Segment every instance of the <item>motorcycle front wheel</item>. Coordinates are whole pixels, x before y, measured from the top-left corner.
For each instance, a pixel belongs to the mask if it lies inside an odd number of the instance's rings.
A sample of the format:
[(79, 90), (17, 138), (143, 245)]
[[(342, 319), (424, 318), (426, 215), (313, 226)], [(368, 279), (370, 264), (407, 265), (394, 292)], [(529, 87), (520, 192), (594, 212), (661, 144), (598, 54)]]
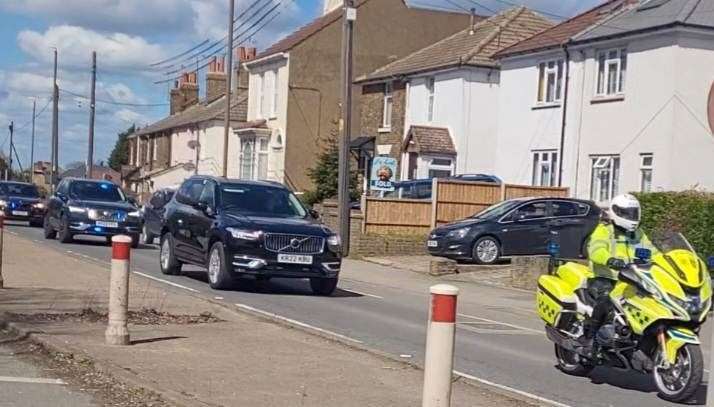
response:
[(559, 369), (567, 374), (575, 376), (587, 376), (594, 367), (586, 360), (574, 352), (568, 350), (557, 344), (555, 344), (555, 354)]
[(704, 364), (701, 350), (698, 345), (690, 344), (686, 344), (678, 350), (675, 363), (667, 368), (662, 366), (663, 354), (659, 352), (653, 374), (654, 380), (658, 390), (658, 394), (662, 399), (673, 402), (683, 402), (688, 400), (694, 396), (702, 382), (703, 376), (703, 368)]

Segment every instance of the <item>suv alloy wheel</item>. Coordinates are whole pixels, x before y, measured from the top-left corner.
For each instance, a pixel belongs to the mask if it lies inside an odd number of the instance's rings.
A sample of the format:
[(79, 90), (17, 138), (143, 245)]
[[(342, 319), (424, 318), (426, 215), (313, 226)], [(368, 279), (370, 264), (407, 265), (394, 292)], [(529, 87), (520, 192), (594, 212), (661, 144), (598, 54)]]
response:
[(173, 237), (169, 231), (162, 236), (160, 250), (160, 268), (162, 273), (166, 275), (178, 275), (181, 271), (182, 263), (176, 259), (174, 251), (174, 242)]
[(226, 268), (224, 249), (223, 243), (219, 241), (213, 244), (209, 253), (207, 268), (209, 284), (212, 289), (223, 290), (229, 287), (232, 281), (232, 279)]

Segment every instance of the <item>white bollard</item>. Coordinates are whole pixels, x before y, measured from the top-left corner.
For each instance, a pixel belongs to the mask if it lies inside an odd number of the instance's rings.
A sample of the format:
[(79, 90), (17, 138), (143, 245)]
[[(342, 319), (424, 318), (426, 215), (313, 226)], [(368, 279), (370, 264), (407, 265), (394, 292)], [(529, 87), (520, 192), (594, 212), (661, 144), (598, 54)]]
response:
[(451, 389), (454, 354), (456, 311), (456, 305), (459, 288), (449, 285), (441, 284), (430, 287), (431, 303), (427, 333), (422, 407), (449, 407), (451, 399)]
[(127, 325), (128, 303), (128, 294), (129, 282), (131, 239), (129, 236), (120, 235), (112, 237), (112, 256), (109, 297), (108, 326), (105, 334), (106, 344), (111, 345), (129, 345), (130, 339)]

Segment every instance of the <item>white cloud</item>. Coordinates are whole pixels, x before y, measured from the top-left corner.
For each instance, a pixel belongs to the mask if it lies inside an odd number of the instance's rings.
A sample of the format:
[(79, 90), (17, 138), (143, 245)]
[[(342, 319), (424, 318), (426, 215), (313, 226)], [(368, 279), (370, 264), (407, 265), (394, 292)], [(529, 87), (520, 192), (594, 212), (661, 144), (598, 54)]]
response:
[(103, 31), (114, 31), (130, 33), (164, 33), (185, 30), (191, 23), (193, 16), (189, 0), (2, 0), (0, 10), (18, 13), (37, 18), (43, 18), (54, 24), (58, 23), (76, 25)]
[(137, 112), (130, 109), (120, 109), (114, 113), (114, 117), (119, 120), (127, 124), (128, 126), (135, 123), (138, 127), (142, 127), (148, 125), (152, 120), (143, 114)]
[(146, 103), (145, 99), (138, 96), (126, 85), (122, 83), (113, 83), (108, 85), (100, 84), (100, 88), (104, 88), (103, 91), (105, 93), (110, 97), (112, 101), (120, 103), (130, 103), (139, 104)]
[(18, 34), (18, 45), (25, 53), (38, 60), (47, 64), (51, 64), (53, 59), (51, 48), (56, 47), (59, 53), (59, 64), (63, 67), (77, 67), (88, 68), (91, 63), (91, 51), (96, 49), (99, 69), (124, 70), (143, 70), (151, 60), (162, 57), (163, 51), (159, 45), (151, 44), (141, 37), (118, 33), (105, 34), (75, 26), (61, 25), (51, 27), (43, 33), (28, 30), (22, 31)]

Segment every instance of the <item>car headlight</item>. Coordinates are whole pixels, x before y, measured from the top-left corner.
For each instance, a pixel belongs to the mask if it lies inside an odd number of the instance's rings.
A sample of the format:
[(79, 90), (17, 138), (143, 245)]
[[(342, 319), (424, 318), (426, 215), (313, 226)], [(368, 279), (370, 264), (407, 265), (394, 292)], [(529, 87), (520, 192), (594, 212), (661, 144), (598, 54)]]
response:
[(231, 228), (230, 227), (226, 229), (231, 234), (233, 238), (243, 240), (252, 241), (256, 241), (260, 239), (262, 235), (262, 231), (247, 230), (245, 229)]
[(469, 232), (471, 228), (465, 227), (464, 228), (456, 229), (449, 232), (448, 231), (447, 237), (452, 238), (456, 238), (460, 239), (465, 237)]
[(41, 202), (38, 202), (33, 205), (34, 208), (39, 209), (43, 209), (45, 208), (45, 204)]
[(341, 246), (341, 239), (339, 235), (335, 234), (336, 235), (331, 235), (327, 238), (327, 242), (328, 246), (333, 247), (337, 247)]
[(5, 207), (7, 204), (8, 203), (4, 200), (0, 200), (0, 207)]
[(72, 205), (68, 206), (68, 208), (71, 213), (86, 213), (86, 208), (75, 206), (71, 206)]

